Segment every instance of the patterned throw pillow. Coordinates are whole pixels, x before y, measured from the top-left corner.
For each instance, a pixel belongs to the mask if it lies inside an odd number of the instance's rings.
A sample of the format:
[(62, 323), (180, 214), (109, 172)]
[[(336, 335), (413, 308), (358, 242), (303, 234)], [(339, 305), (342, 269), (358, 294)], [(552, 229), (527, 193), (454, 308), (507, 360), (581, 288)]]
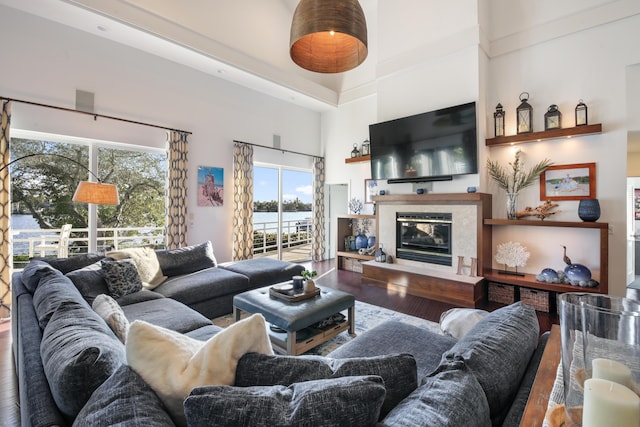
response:
[(122, 296), (142, 290), (142, 283), (136, 267), (132, 260), (127, 259), (117, 261), (113, 260), (103, 259), (101, 263), (104, 276), (110, 294), (115, 300)]
[(115, 300), (108, 295), (102, 294), (97, 296), (93, 302), (92, 307), (97, 314), (103, 319), (122, 343), (126, 343), (126, 338), (128, 331), (130, 325), (122, 309)]

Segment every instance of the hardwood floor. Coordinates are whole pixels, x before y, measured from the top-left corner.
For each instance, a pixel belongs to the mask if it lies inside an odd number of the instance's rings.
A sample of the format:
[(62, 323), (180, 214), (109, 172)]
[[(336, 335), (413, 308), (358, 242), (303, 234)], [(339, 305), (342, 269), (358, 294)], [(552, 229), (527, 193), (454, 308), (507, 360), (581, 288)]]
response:
[[(448, 304), (397, 292), (369, 284), (357, 273), (336, 269), (334, 259), (317, 263), (303, 263), (307, 269), (315, 269), (318, 273), (317, 282), (319, 286), (326, 286), (348, 292), (354, 295), (358, 300), (429, 320), (438, 323), (442, 313), (455, 306)], [(0, 323), (0, 426), (20, 426), (20, 418), (18, 398), (18, 386), (15, 374), (11, 336), (10, 322)], [(558, 323), (557, 316), (546, 313), (537, 312), (541, 329), (541, 333), (550, 329), (553, 323)], [(504, 305), (489, 302), (483, 309), (491, 311)]]

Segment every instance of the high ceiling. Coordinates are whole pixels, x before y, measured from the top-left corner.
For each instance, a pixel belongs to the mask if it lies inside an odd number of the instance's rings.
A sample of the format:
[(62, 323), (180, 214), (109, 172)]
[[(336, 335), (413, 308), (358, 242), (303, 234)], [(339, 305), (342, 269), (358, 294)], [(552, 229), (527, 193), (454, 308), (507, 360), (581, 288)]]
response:
[(299, 0), (153, 0), (0, 0), (1, 4), (151, 53), (194, 68), (215, 76), (318, 111), (323, 111), (339, 104), (352, 91), (362, 94), (363, 88), (375, 80), (377, 0), (360, 0), (367, 22), (369, 37), (369, 55), (363, 64), (351, 71), (337, 74), (323, 74), (307, 71), (294, 64), (288, 54), (290, 23)]

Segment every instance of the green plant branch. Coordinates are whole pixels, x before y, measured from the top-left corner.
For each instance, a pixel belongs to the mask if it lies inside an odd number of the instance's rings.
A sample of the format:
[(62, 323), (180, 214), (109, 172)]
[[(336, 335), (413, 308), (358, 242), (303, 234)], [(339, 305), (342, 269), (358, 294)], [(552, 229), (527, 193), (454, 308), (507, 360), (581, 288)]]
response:
[(533, 184), (546, 169), (553, 164), (549, 159), (545, 159), (537, 164), (527, 172), (522, 170), (523, 166), (520, 158), (521, 150), (517, 150), (514, 161), (509, 163), (511, 167), (511, 173), (507, 172), (500, 164), (489, 159), (487, 161), (487, 169), (490, 177), (503, 189), (508, 193), (517, 193), (523, 189)]

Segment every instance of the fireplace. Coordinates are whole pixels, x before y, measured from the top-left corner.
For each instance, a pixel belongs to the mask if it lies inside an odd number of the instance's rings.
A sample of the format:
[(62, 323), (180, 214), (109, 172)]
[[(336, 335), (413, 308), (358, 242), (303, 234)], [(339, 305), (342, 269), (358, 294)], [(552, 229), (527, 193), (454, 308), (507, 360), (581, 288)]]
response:
[(396, 258), (448, 266), (452, 266), (452, 217), (452, 213), (396, 212)]

